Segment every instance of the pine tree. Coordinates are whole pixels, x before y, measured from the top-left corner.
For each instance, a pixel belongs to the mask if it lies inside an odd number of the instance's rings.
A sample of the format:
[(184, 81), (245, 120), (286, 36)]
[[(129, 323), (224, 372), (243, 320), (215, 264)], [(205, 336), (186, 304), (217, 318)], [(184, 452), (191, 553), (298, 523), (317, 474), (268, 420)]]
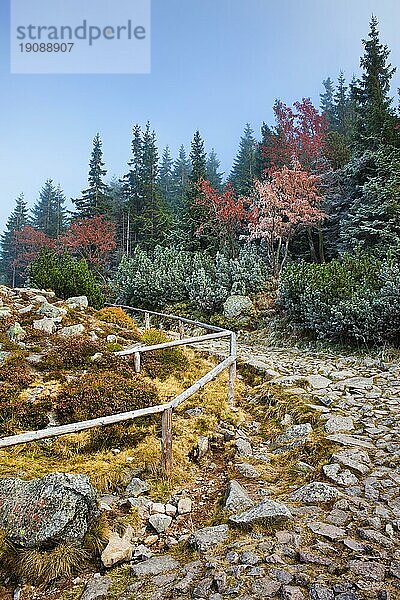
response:
[(270, 153), (268, 150), (272, 144), (274, 138), (274, 134), (271, 128), (263, 121), (261, 128), (261, 141), (257, 144), (256, 153), (256, 167), (255, 178), (261, 180), (265, 177), (266, 174), (272, 166), (270, 159)]
[(172, 179), (173, 211), (175, 215), (180, 215), (184, 207), (189, 179), (191, 171), (191, 165), (190, 161), (187, 157), (183, 144), (180, 148), (178, 158), (174, 161)]
[(152, 249), (161, 242), (166, 233), (169, 226), (169, 218), (168, 211), (161, 198), (158, 182), (158, 152), (155, 132), (150, 127), (149, 121), (143, 134), (143, 152), (141, 176), (141, 183), (143, 190), (143, 207), (142, 222), (141, 241), (143, 246)]
[(126, 230), (125, 251), (126, 255), (131, 255), (132, 251), (139, 241), (140, 233), (142, 224), (141, 220), (143, 209), (143, 191), (142, 180), (143, 148), (142, 131), (140, 125), (136, 124), (133, 128), (133, 135), (131, 144), (132, 156), (128, 163), (129, 170), (127, 174), (123, 177), (121, 181), (125, 198)]
[(76, 207), (75, 217), (80, 218), (89, 218), (98, 215), (106, 215), (109, 210), (109, 191), (107, 186), (103, 180), (107, 172), (104, 168), (102, 145), (99, 133), (97, 133), (93, 141), (93, 148), (89, 165), (88, 188), (82, 191), (82, 198), (72, 200)]
[(353, 251), (359, 249), (371, 251), (383, 257), (390, 250), (400, 253), (400, 232), (399, 209), (400, 185), (400, 149), (381, 145), (377, 151), (371, 150), (366, 151), (358, 158), (354, 160), (347, 170), (346, 185), (344, 189), (353, 200), (345, 219), (341, 219), (340, 238), (346, 251)]
[(334, 123), (334, 87), (332, 79), (329, 77), (322, 82), (325, 91), (320, 95), (320, 107), (322, 114), (324, 114), (330, 126)]
[(375, 149), (381, 144), (398, 144), (397, 119), (392, 104), (393, 98), (390, 97), (390, 83), (396, 69), (392, 67), (388, 60), (390, 52), (386, 45), (380, 43), (377, 18), (373, 16), (370, 23), (370, 30), (368, 39), (362, 41), (364, 48), (364, 54), (360, 61), (363, 72), (362, 76), (351, 87), (352, 96), (355, 103), (357, 120), (356, 143), (358, 149), (362, 151), (369, 148)]
[(247, 122), (243, 135), (240, 140), (239, 150), (235, 160), (228, 180), (233, 184), (236, 192), (240, 195), (249, 195), (253, 187), (254, 180), (256, 176), (258, 166), (257, 145), (251, 126)]
[(169, 147), (167, 145), (163, 152), (160, 166), (159, 171), (159, 178), (158, 183), (162, 199), (164, 203), (169, 209), (172, 213), (174, 209), (173, 170), (173, 162)]
[(16, 204), (14, 209), (8, 219), (6, 225), (6, 229), (1, 236), (0, 243), (0, 266), (2, 278), (5, 283), (14, 287), (22, 282), (21, 278), (16, 266), (15, 261), (17, 257), (17, 251), (14, 242), (14, 236), (15, 232), (20, 231), (29, 223), (28, 209), (22, 193), (16, 200)]
[(47, 179), (40, 192), (38, 201), (35, 204), (32, 211), (32, 223), (33, 227), (51, 237), (57, 237), (66, 227), (66, 211), (64, 206), (65, 202), (65, 197), (59, 184), (56, 188), (52, 179)]
[(206, 170), (207, 156), (204, 147), (204, 142), (201, 137), (200, 132), (197, 130), (194, 135), (193, 140), (191, 146), (190, 156), (191, 166), (191, 172), (189, 178), (189, 182), (190, 186), (197, 185), (201, 179), (206, 179)]
[(218, 171), (220, 167), (220, 162), (218, 158), (214, 149), (212, 149), (208, 156), (206, 164), (206, 178), (211, 184), (214, 189), (221, 191), (223, 186), (223, 173)]
[(203, 221), (204, 215), (204, 208), (198, 205), (197, 200), (199, 193), (199, 183), (207, 178), (207, 157), (204, 146), (204, 142), (198, 130), (197, 129), (192, 140), (190, 153), (191, 171), (188, 180), (184, 207), (180, 221), (180, 228), (185, 237), (188, 248), (192, 250), (199, 249), (201, 246), (197, 233)]

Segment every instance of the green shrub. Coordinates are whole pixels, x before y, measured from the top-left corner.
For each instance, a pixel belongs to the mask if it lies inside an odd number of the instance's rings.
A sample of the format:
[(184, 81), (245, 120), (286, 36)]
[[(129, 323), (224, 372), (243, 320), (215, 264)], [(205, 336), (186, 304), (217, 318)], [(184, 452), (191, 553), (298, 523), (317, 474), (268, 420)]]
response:
[(316, 333), (319, 338), (331, 339), (341, 341), (361, 341), (369, 344), (386, 342), (399, 343), (400, 339), (400, 268), (398, 263), (389, 260), (381, 261), (366, 254), (355, 257), (346, 256), (341, 260), (334, 260), (329, 263), (321, 265), (303, 263), (288, 265), (281, 276), (278, 301), (288, 317), (297, 325)]
[(100, 308), (103, 304), (104, 300), (100, 287), (94, 275), (90, 270), (86, 261), (76, 259), (67, 254), (59, 255), (52, 251), (46, 249), (41, 251), (39, 255), (31, 265), (29, 271), (30, 280), (32, 284), (44, 289), (50, 289), (54, 291), (58, 297), (66, 299), (73, 296), (86, 295), (90, 305), (96, 308)]
[(65, 385), (58, 395), (55, 404), (55, 410), (61, 423), (74, 422), (139, 409), (159, 404), (157, 388), (148, 380), (126, 368), (120, 372), (108, 370), (87, 373)]
[[(173, 347), (169, 348), (141, 353), (141, 363), (143, 368), (150, 377), (162, 379), (170, 375), (174, 375), (180, 372), (185, 371), (189, 368), (189, 362), (183, 351), (180, 347)], [(165, 343), (171, 341), (165, 333), (159, 330), (151, 329), (144, 332), (142, 336), (142, 341), (148, 346)]]

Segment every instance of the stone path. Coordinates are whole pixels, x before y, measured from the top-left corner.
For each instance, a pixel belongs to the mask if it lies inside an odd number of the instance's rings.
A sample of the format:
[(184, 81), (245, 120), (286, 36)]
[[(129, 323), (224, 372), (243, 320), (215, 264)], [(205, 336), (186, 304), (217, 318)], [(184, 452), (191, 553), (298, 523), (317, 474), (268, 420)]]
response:
[[(283, 574), (286, 568), (290, 575), (281, 574), (291, 588), (297, 580), (297, 591), (280, 592), (286, 598), (308, 598), (305, 586), (311, 600), (354, 600), (360, 598), (376, 598), (380, 600), (400, 598), (400, 366), (398, 361), (385, 361), (369, 357), (318, 353), (291, 348), (270, 348), (262, 343), (262, 334), (258, 333), (239, 339), (238, 348), (239, 362), (244, 362), (262, 370), (271, 384), (279, 384), (310, 399), (310, 405), (321, 414), (327, 439), (336, 445), (337, 449), (323, 467), (324, 475), (319, 482), (304, 486), (288, 497), (288, 502), (295, 500), (303, 506), (293, 509), (296, 519), (294, 532), (280, 532), (285, 544), (277, 542), (274, 546), (275, 560)], [(294, 442), (299, 443), (310, 434), (309, 424), (289, 424), (283, 435), (273, 443), (269, 442), (269, 451), (279, 448), (284, 451)], [(202, 349), (218, 354), (223, 353), (224, 344), (218, 343), (202, 344)], [(313, 534), (311, 546), (307, 538)], [(331, 500), (328, 504), (320, 500)]]

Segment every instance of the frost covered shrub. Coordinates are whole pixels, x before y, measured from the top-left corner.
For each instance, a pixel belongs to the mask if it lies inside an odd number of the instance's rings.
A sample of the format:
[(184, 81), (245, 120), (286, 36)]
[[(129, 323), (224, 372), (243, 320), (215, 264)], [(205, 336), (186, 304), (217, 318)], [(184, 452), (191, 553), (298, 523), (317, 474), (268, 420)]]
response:
[(136, 248), (132, 258), (123, 257), (119, 266), (114, 283), (118, 298), (128, 304), (143, 306), (149, 308), (160, 307), (169, 302), (178, 302), (186, 299), (185, 281), (191, 272), (192, 258), (190, 253), (169, 248), (156, 247), (152, 258), (143, 250)]
[(225, 300), (232, 294), (252, 294), (263, 290), (268, 273), (265, 263), (252, 247), (243, 249), (237, 259), (230, 259), (220, 252), (214, 258), (204, 253), (183, 251), (172, 248), (156, 247), (152, 256), (140, 249), (136, 249), (132, 258), (124, 257), (119, 266), (114, 283), (114, 287), (119, 300), (127, 304), (151, 308), (161, 308), (168, 304), (190, 300), (199, 311), (210, 313), (220, 310)]
[(336, 260), (324, 265), (302, 263), (287, 266), (281, 277), (278, 301), (290, 319), (298, 325), (314, 332), (321, 338), (356, 341), (368, 343), (385, 342), (400, 343), (400, 268), (398, 263), (389, 260), (381, 261), (365, 255), (357, 257), (345, 257), (341, 260)]

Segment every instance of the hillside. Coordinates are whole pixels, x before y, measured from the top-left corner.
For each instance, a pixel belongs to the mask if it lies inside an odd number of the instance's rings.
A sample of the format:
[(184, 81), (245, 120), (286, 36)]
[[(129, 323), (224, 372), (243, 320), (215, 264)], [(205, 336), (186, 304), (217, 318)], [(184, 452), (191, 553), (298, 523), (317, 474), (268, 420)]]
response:
[[(180, 407), (173, 417), (173, 475), (168, 480), (160, 469), (160, 415), (0, 450), (0, 527), (2, 531), (0, 553), (4, 587), (0, 598), (109, 600), (192, 598), (212, 600), (280, 597), (289, 600), (354, 600), (366, 598), (395, 599), (400, 593), (399, 495), (400, 467), (398, 422), (400, 381), (398, 362), (390, 359), (268, 347), (261, 332), (239, 338), (239, 371), (234, 408), (227, 404), (227, 375), (222, 375)], [(136, 374), (131, 360), (113, 354), (133, 343), (158, 343), (169, 338), (159, 329), (144, 330), (121, 309), (108, 308), (97, 311), (88, 307), (84, 297), (60, 301), (50, 291), (1, 288), (0, 379), (2, 383), (1, 435), (5, 436), (163, 403), (179, 394), (216, 364), (214, 356), (225, 350), (218, 342), (202, 346), (201, 351), (170, 349), (143, 355), (141, 374)]]

